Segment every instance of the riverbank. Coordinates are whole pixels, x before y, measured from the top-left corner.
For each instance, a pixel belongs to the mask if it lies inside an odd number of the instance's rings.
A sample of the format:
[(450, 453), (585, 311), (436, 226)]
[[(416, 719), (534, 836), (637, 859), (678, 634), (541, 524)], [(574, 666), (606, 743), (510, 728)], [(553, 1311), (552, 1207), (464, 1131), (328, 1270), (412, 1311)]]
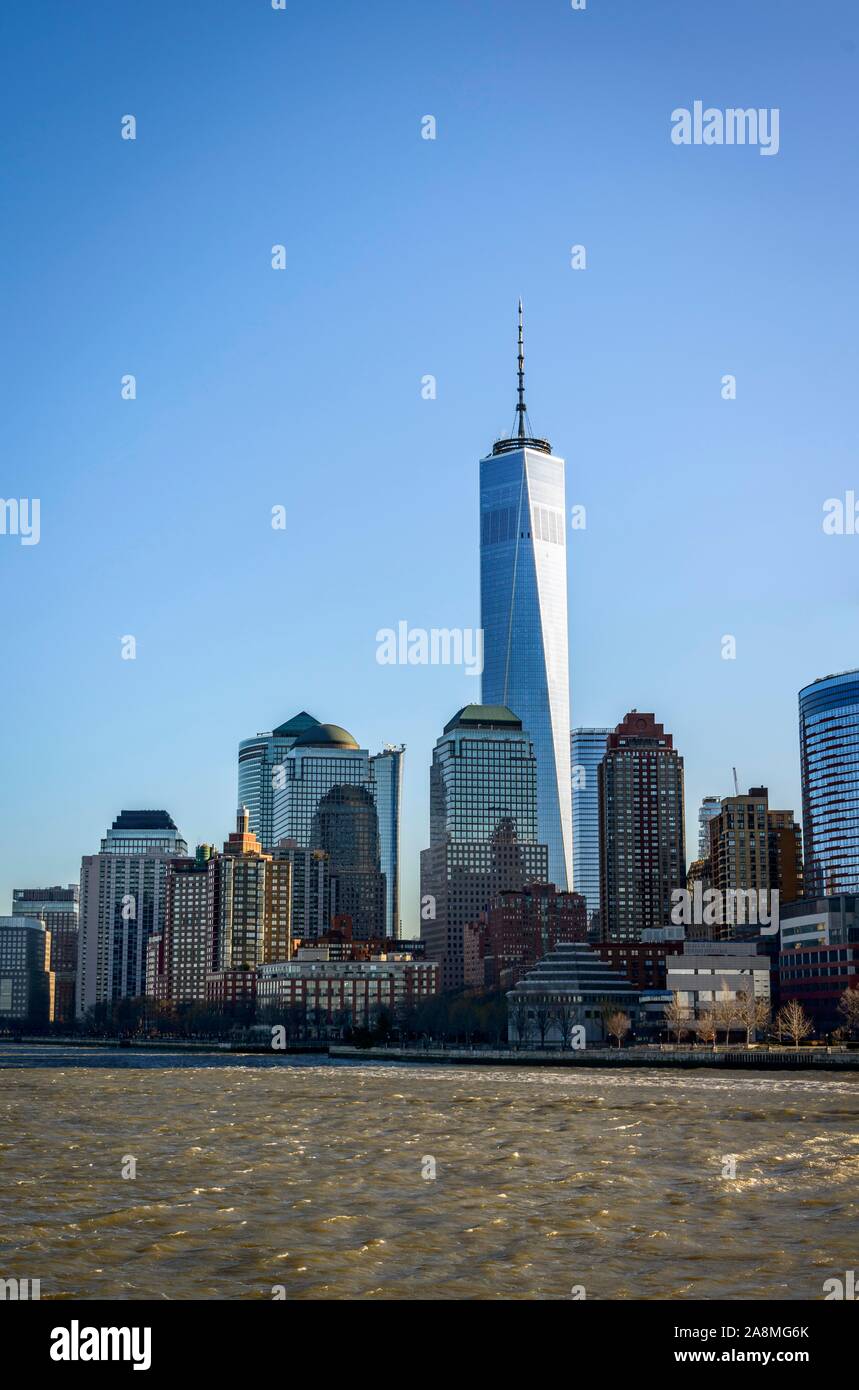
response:
[(637, 1048), (616, 1049), (590, 1048), (579, 1051), (515, 1051), (465, 1048), (425, 1049), (380, 1047), (358, 1048), (332, 1043), (327, 1050), (330, 1056), (353, 1060), (382, 1060), (406, 1062), (481, 1065), (636, 1068), (646, 1067), (715, 1068), (722, 1070), (793, 1070), (821, 1069), (859, 1071), (859, 1052), (828, 1048), (788, 1050), (740, 1049), (713, 1051), (707, 1049)]

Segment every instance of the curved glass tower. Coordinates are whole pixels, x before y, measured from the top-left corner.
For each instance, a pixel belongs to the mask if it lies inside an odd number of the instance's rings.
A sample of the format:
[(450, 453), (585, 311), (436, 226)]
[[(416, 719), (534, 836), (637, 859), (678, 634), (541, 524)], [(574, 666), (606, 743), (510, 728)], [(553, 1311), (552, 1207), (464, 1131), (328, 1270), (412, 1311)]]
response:
[(805, 849), (805, 897), (819, 897), (859, 892), (859, 669), (818, 679), (799, 693), (800, 748)]
[(483, 704), (509, 707), (531, 736), (537, 761), (538, 840), (549, 847), (549, 878), (561, 890), (573, 888), (565, 502), (565, 465), (546, 440), (533, 437), (526, 425), (522, 308), (519, 302), (519, 373), (518, 426), (514, 435), (496, 442), (490, 455), (480, 461), (481, 624), (484, 634)]

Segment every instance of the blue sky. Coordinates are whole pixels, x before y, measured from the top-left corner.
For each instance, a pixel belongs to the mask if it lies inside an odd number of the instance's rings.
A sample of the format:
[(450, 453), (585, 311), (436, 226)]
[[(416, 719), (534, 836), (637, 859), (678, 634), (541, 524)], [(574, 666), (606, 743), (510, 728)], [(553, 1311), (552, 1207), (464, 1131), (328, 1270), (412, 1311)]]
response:
[[(567, 461), (568, 505), (586, 505), (588, 527), (568, 537), (572, 722), (613, 725), (632, 707), (656, 711), (685, 757), (689, 836), (702, 794), (765, 782), (776, 804), (799, 808), (796, 690), (817, 676), (856, 665), (859, 537), (823, 535), (823, 501), (856, 488), (857, 9), (846, 1), (725, 0), (716, 8), (675, 0), (589, 0), (583, 13), (561, 0), (290, 0), (282, 13), (263, 0), (8, 3), (1, 32), (7, 67), (0, 95), (7, 173), (0, 491), (41, 500), (40, 544), (0, 535), (4, 669), (0, 912), (14, 887), (71, 881), (121, 807), (167, 807), (190, 841), (224, 839), (234, 819), (237, 741), (304, 709), (350, 729), (365, 747), (405, 741), (404, 927), (417, 928), (418, 852), (428, 839), (428, 767), (435, 737), (479, 684), (458, 669), (377, 665), (377, 628), (478, 625), (477, 461), (514, 416), (516, 296), (525, 298), (529, 414)], [(699, 99), (715, 107), (780, 108), (780, 149), (673, 146), (670, 113)], [(587, 246), (587, 271), (570, 269), (570, 245)], [(286, 245), (287, 269), (271, 270), (272, 244)], [(120, 379), (135, 374), (138, 399), (122, 401)], [(721, 400), (721, 377), (736, 375), (737, 400)], [(121, 636), (136, 636), (137, 660), (121, 660)], [(137, 140), (120, 139), (121, 117), (136, 116)], [(437, 376), (437, 400), (421, 399), (421, 377)], [(722, 635), (736, 636), (737, 660), (721, 659)], [(437, 140), (420, 139), (425, 114), (437, 118)], [(286, 529), (271, 530), (271, 508), (286, 507)]]

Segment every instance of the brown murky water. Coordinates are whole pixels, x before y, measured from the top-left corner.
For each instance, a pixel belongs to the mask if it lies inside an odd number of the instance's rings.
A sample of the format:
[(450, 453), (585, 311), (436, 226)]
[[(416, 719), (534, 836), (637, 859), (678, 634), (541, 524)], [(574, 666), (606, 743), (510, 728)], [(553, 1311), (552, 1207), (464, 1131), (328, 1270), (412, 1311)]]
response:
[[(66, 1065), (0, 1071), (0, 1277), (41, 1278), (42, 1298), (271, 1298), (279, 1285), (287, 1298), (569, 1298), (573, 1285), (584, 1285), (588, 1298), (820, 1299), (824, 1279), (859, 1266), (859, 1080), (849, 1076), (767, 1076), (344, 1064), (166, 1065), (146, 1059), (139, 1071), (131, 1067)], [(136, 1158), (137, 1178), (120, 1176), (125, 1155)], [(736, 1179), (722, 1177), (724, 1156), (736, 1157)]]

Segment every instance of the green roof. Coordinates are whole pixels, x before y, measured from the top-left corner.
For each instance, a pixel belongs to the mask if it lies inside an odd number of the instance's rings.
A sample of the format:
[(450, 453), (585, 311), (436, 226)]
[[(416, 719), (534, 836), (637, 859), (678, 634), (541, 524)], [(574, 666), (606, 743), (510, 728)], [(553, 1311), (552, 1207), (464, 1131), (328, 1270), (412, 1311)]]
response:
[(444, 734), (457, 727), (478, 727), (505, 728), (511, 730), (522, 730), (522, 721), (506, 706), (470, 704), (459, 710), (444, 728)]
[(313, 725), (306, 728), (299, 736), (296, 741), (296, 746), (334, 746), (357, 750), (359, 746), (352, 735), (341, 727), (333, 724), (318, 724), (314, 721)]
[(298, 714), (274, 729), (273, 734), (282, 737), (299, 734), (309, 728), (319, 725), (319, 721), (305, 711)]

